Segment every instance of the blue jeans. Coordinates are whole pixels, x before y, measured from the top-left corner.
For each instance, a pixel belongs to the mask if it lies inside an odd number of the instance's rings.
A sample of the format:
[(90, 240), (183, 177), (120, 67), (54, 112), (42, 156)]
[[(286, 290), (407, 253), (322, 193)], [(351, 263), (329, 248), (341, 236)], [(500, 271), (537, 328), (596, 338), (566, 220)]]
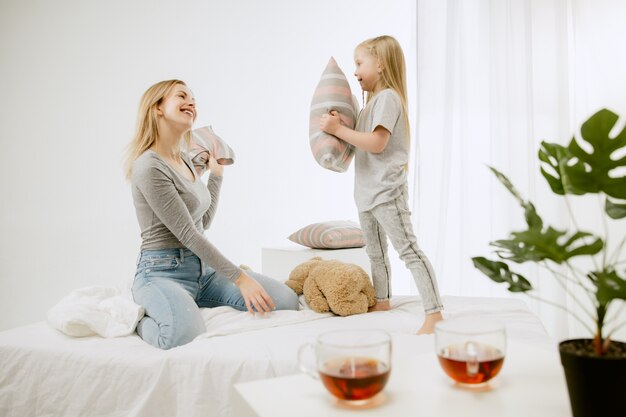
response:
[[(206, 331), (199, 307), (207, 307), (230, 306), (238, 310), (246, 311), (245, 302), (238, 287), (231, 281), (203, 263), (194, 253), (187, 249), (142, 250), (139, 258), (132, 290), (134, 301), (145, 309), (145, 317), (137, 324), (137, 332), (142, 339), (152, 345), (163, 349), (167, 349), (188, 343)], [(298, 310), (298, 298), (295, 292), (281, 282), (251, 271), (245, 272), (262, 285), (273, 300), (277, 309)]]

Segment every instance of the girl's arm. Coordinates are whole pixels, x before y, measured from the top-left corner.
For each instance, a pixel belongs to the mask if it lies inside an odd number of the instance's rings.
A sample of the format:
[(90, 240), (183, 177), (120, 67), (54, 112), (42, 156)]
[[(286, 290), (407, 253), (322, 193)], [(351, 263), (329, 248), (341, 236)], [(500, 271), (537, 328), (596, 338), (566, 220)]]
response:
[(341, 124), (337, 111), (333, 111), (329, 114), (324, 114), (320, 120), (320, 129), (345, 141), (364, 151), (375, 153), (380, 153), (385, 149), (390, 137), (390, 132), (380, 125), (375, 128), (373, 132), (361, 132), (351, 129), (346, 126)]

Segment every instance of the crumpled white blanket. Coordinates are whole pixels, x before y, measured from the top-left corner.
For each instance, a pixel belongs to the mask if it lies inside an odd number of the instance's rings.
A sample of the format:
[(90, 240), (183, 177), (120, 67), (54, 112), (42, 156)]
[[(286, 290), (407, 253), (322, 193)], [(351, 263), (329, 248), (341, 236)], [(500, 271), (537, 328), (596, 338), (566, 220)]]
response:
[(133, 333), (139, 321), (144, 315), (144, 309), (133, 301), (131, 293), (127, 290), (123, 292), (120, 288), (107, 286), (89, 286), (74, 290), (62, 299), (47, 312), (47, 322), (56, 329), (70, 336), (79, 337), (98, 335), (107, 338), (125, 336)]
[[(130, 291), (108, 286), (90, 286), (74, 290), (61, 300), (47, 312), (47, 321), (49, 325), (69, 336), (78, 337), (97, 335), (107, 338), (126, 336), (134, 332), (138, 323), (144, 317), (144, 309), (133, 301)], [(302, 296), (300, 296), (300, 311), (275, 311), (265, 315), (257, 314), (252, 316), (246, 312), (236, 310), (231, 307), (202, 308), (201, 311), (207, 331), (197, 338), (207, 338), (285, 325), (300, 323), (332, 316), (332, 313), (318, 313), (311, 310)]]

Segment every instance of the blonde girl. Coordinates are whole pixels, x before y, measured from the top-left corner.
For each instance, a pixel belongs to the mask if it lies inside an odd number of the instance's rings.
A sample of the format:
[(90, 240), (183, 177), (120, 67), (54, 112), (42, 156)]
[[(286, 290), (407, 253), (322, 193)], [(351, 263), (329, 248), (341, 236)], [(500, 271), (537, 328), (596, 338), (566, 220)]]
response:
[(366, 243), (366, 251), (370, 260), (372, 277), (377, 296), (377, 303), (372, 310), (390, 310), (391, 285), (391, 272), (387, 249), (387, 237), (412, 275), (422, 299), (425, 312), (425, 319), (417, 334), (433, 333), (435, 322), (442, 320), (442, 305), (434, 271), (427, 257), (418, 246), (413, 230), (408, 203), (407, 168), (409, 151), (409, 124), (407, 114), (407, 95), (404, 54), (395, 37), (381, 36), (364, 41), (356, 47), (354, 56), (356, 69), (354, 74), (367, 95), (365, 107), (359, 115), (355, 131), (342, 125), (336, 110), (322, 117), (320, 123), (321, 129), (355, 146), (355, 184), (354, 195)]

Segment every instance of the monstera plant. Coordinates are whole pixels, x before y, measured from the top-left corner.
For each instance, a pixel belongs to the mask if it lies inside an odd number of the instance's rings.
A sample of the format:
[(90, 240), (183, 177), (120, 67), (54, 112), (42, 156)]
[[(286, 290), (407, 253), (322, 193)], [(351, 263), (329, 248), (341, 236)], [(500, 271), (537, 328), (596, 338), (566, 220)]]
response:
[[(526, 230), (512, 232), (508, 238), (491, 242), (498, 260), (490, 260), (484, 257), (472, 257), (474, 266), (495, 282), (507, 285), (510, 292), (529, 293), (534, 289), (530, 280), (514, 270), (511, 265), (532, 262), (547, 270), (575, 300), (579, 311), (590, 311), (584, 307), (584, 300), (590, 301), (593, 312), (588, 313), (594, 325), (593, 329), (581, 318), (578, 311), (567, 310), (588, 329), (592, 338), (561, 341), (559, 349), (566, 376), (574, 416), (609, 415), (626, 415), (622, 392), (626, 387), (626, 343), (611, 340), (616, 331), (626, 323), (619, 323), (619, 313), (616, 323), (607, 323), (607, 313), (611, 305), (618, 300), (626, 300), (626, 257), (622, 255), (626, 242), (625, 229), (619, 234), (618, 222), (626, 217), (626, 128), (612, 137), (612, 132), (619, 117), (608, 109), (601, 109), (581, 125), (580, 137), (587, 143), (584, 147), (574, 137), (567, 146), (542, 141), (538, 155), (541, 165), (541, 172), (554, 194), (564, 197), (574, 226), (578, 227), (572, 208), (573, 196), (596, 194), (602, 203), (598, 211), (604, 226), (602, 235), (582, 230), (561, 230), (546, 224), (530, 201), (524, 199), (505, 175), (494, 168), (490, 168), (499, 180), (517, 200), (523, 209), (527, 226)], [(610, 400), (612, 396), (622, 411), (616, 411)], [(601, 411), (611, 410), (607, 415)]]

